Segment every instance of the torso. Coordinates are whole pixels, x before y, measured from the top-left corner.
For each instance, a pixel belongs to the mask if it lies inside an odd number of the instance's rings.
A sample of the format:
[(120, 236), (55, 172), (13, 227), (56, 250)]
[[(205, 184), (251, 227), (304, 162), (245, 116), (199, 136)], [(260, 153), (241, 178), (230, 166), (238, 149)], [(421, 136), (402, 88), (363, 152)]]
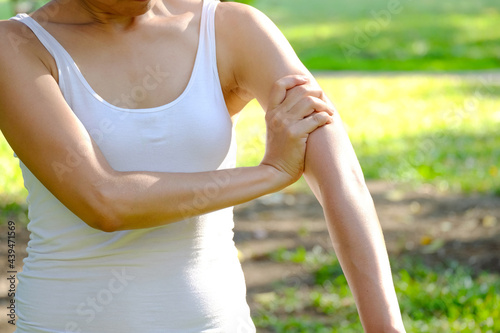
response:
[[(160, 86), (156, 89), (148, 91), (148, 95), (140, 100), (133, 100), (133, 108), (149, 108), (166, 104), (176, 99), (186, 88), (192, 72), (198, 46), (199, 28), (202, 5), (200, 0), (193, 1), (181, 1), (182, 8), (175, 8), (175, 15), (167, 16), (157, 16), (146, 21), (136, 28), (117, 33), (105, 33), (95, 25), (58, 23), (68, 21), (68, 17), (62, 16), (63, 10), (58, 10), (47, 23), (44, 14), (51, 11), (51, 4), (33, 13), (32, 17), (40, 23), (57, 39), (73, 58), (91, 87), (108, 102), (116, 105), (123, 94), (130, 91), (136, 86), (144, 85), (143, 81), (147, 74), (147, 67), (159, 67), (163, 73), (168, 73), (168, 80), (163, 80)], [(222, 40), (217, 35), (217, 61), (220, 80), (227, 106), (231, 117), (237, 114), (249, 99), (238, 94), (230, 57), (226, 45), (230, 45), (230, 42)], [(57, 80), (57, 67), (53, 58), (40, 43), (33, 39), (38, 56)]]
[[(84, 331), (93, 332), (138, 332), (148, 327), (150, 331), (195, 332), (207, 331), (232, 332), (248, 326), (244, 331), (255, 332), (245, 298), (244, 279), (234, 246), (232, 230), (234, 226), (231, 207), (160, 227), (106, 233), (90, 228), (67, 209), (38, 180), (27, 167), (22, 166), (24, 179), (30, 194), (31, 233), (30, 253), (25, 263), (26, 270), (20, 276), (16, 302), (19, 315), (18, 330), (22, 332)], [(234, 167), (235, 158), (231, 123), (226, 116), (218, 86), (205, 86), (204, 82), (217, 83), (213, 74), (213, 57), (197, 67), (198, 79), (182, 100), (171, 108), (156, 112), (119, 112), (101, 103), (90, 94), (83, 94), (82, 102), (66, 99), (89, 133), (95, 134), (104, 120), (114, 124), (93, 137), (110, 165), (120, 171), (197, 172)], [(94, 91), (111, 104), (123, 94), (142, 84), (148, 67), (158, 67), (171, 76), (161, 87), (150, 91), (148, 96), (137, 104), (135, 108), (147, 108), (164, 105), (176, 99), (184, 91), (191, 76), (198, 46), (201, 2), (197, 0), (192, 12), (186, 9), (183, 14), (148, 22), (136, 30), (113, 36), (106, 34), (97, 35), (94, 28), (82, 25), (55, 23), (63, 21), (67, 17), (54, 17), (54, 21), (45, 24), (35, 12), (33, 16), (68, 52)], [(53, 58), (34, 36), (25, 43), (27, 54), (37, 56), (56, 80), (58, 69)], [(219, 71), (226, 101), (231, 99), (227, 89), (231, 84), (230, 65), (221, 51), (218, 58)], [(99, 299), (111, 295), (112, 299), (97, 303), (100, 310), (92, 312), (85, 299)], [(117, 280), (116, 274), (128, 277), (119, 293), (109, 286)], [(61, 72), (61, 87), (63, 94), (71, 91), (67, 72)], [(41, 307), (33, 305), (37, 299), (48, 300), (49, 306)], [(147, 312), (131, 310), (151, 308), (150, 304), (157, 304)], [(21, 27), (20, 23), (11, 21), (7, 25)], [(208, 51), (205, 34), (203, 51)], [(195, 99), (204, 93), (210, 97)], [(236, 107), (228, 111), (234, 115)], [(177, 117), (179, 110), (185, 117)], [(76, 95), (82, 91), (75, 87)]]

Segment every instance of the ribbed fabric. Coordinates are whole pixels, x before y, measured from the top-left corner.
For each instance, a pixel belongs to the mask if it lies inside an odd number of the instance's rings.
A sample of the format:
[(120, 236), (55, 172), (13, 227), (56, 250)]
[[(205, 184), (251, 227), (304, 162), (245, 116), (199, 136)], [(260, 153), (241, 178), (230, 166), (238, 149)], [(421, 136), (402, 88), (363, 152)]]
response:
[[(244, 279), (233, 240), (232, 207), (161, 227), (108, 233), (91, 228), (71, 212), (46, 189), (20, 160), (28, 195), (30, 239), (23, 270), (20, 274), (16, 300), (18, 319), (16, 333), (48, 333), (61, 332), (103, 333), (120, 332), (140, 333), (173, 332), (180, 333), (219, 332), (243, 333), (255, 332), (247, 303)], [(177, 99), (163, 106), (143, 109), (129, 109), (104, 101), (90, 86), (71, 57), (53, 37), (28, 15), (22, 14), (12, 18), (28, 26), (54, 58), (58, 68), (60, 88), (67, 102), (114, 169), (125, 171), (197, 172), (235, 167), (236, 148), (233, 128), (223, 96), (217, 71), (214, 16), (218, 0), (204, 0), (198, 49), (192, 74), (186, 89)], [(161, 68), (149, 67), (146, 71), (151, 75), (141, 89), (151, 89), (161, 77)], [(194, 206), (202, 204), (211, 193), (202, 194), (193, 202)]]

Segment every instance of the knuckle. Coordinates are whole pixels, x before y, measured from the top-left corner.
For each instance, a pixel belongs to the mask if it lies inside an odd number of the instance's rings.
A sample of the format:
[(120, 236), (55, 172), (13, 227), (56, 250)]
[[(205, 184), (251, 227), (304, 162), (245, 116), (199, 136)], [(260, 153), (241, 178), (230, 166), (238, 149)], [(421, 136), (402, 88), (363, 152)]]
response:
[(276, 81), (275, 81), (273, 85), (273, 87), (275, 90), (279, 90), (284, 88), (286, 84), (285, 85), (286, 80), (285, 79), (281, 79)]
[(308, 94), (308, 89), (307, 85), (302, 85), (295, 88), (297, 89), (299, 94), (303, 96), (309, 95)]
[(315, 97), (308, 95), (304, 97), (304, 100), (307, 106), (311, 106), (315, 105), (317, 101)]
[(315, 87), (312, 91), (312, 94), (318, 98), (324, 97), (323, 96), (324, 94), (322, 89), (316, 88)]
[(314, 113), (312, 116), (313, 121), (317, 124), (321, 124), (325, 122), (326, 120), (326, 118), (324, 114), (320, 113)]
[(294, 126), (288, 126), (290, 127), (286, 127), (285, 133), (286, 135), (289, 139), (293, 139), (293, 138), (297, 137), (297, 132)]
[(304, 87), (304, 93), (308, 95), (313, 97), (320, 98), (323, 96), (323, 91), (319, 88), (315, 86), (307, 85), (308, 86)]
[(271, 128), (276, 131), (281, 131), (282, 129), (287, 127), (287, 122), (288, 120), (282, 117), (273, 117), (270, 121)]

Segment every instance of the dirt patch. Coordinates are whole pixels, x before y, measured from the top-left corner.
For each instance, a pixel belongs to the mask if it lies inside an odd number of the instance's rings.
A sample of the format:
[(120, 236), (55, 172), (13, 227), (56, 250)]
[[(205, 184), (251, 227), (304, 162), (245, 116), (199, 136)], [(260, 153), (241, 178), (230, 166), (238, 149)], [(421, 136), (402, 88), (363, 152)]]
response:
[[(431, 265), (447, 260), (455, 260), (470, 267), (476, 272), (487, 270), (500, 273), (500, 197), (481, 195), (468, 196), (444, 194), (429, 186), (422, 186), (416, 189), (397, 184), (380, 181), (367, 183), (372, 193), (391, 257), (396, 259), (401, 254), (419, 255)], [(327, 250), (332, 248), (321, 207), (312, 195), (280, 193), (263, 197), (235, 208), (235, 241), (241, 253), (242, 264), (248, 288), (248, 300), (253, 311), (256, 307), (253, 296), (273, 290), (277, 283), (289, 283), (293, 284), (307, 282), (310, 277), (306, 272), (296, 265), (277, 264), (269, 259), (269, 253), (281, 248), (294, 248), (300, 246), (311, 248), (318, 245)], [(7, 271), (6, 244), (7, 228), (4, 224), (0, 228), (1, 249), (0, 294), (1, 318), (0, 331), (6, 333), (13, 332), (13, 326), (6, 324), (7, 285), (5, 276)], [(29, 235), (24, 226), (19, 223), (16, 227), (16, 267), (20, 271)]]
[[(416, 189), (402, 185), (379, 181), (368, 182), (369, 188), (374, 200), (385, 237), (388, 249), (392, 257), (405, 253), (416, 254), (436, 260), (450, 259), (456, 260), (477, 270), (486, 270), (500, 272), (500, 256), (498, 250), (500, 246), (500, 197), (481, 195), (452, 195), (439, 192), (431, 186), (422, 186)], [(236, 218), (235, 240), (245, 260), (252, 262), (254, 257), (261, 261), (264, 253), (280, 247), (292, 248), (301, 245), (308, 247), (319, 245), (331, 250), (331, 245), (321, 207), (312, 195), (281, 194), (260, 198), (235, 209)], [(493, 260), (495, 253), (497, 258)]]

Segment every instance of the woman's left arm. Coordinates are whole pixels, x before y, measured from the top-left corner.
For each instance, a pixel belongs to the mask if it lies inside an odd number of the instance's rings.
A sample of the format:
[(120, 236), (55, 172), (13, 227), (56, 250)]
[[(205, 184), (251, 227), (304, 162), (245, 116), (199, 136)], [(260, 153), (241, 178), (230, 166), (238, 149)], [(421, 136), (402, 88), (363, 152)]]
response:
[[(335, 111), (334, 122), (315, 131), (308, 137), (305, 165), (305, 178), (323, 208), (332, 242), (356, 302), (361, 321), (366, 332), (405, 332), (392, 278), (387, 252), (383, 236), (371, 196), (366, 186), (360, 165), (338, 113)], [(217, 56), (219, 61), (229, 62), (218, 68), (230, 68), (235, 83), (232, 92), (244, 101), (254, 96), (266, 111), (272, 83), (287, 75), (306, 75), (310, 77), (310, 84), (295, 87), (288, 93), (306, 94), (325, 100), (333, 107), (312, 76), (298, 58), (286, 39), (271, 21), (256, 9), (244, 5), (232, 3), (224, 3), (219, 5), (216, 16), (217, 46)]]

